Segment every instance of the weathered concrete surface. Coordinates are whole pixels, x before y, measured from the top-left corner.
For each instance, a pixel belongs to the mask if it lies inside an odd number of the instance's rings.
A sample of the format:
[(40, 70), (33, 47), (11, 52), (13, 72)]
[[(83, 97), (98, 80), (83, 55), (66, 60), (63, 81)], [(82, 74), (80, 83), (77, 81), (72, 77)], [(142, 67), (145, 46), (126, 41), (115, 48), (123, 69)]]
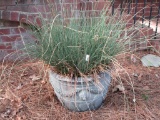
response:
[(149, 67), (153, 66), (151, 67), (159, 67), (160, 65), (160, 57), (152, 54), (149, 54), (145, 56), (141, 58), (141, 59), (143, 66)]

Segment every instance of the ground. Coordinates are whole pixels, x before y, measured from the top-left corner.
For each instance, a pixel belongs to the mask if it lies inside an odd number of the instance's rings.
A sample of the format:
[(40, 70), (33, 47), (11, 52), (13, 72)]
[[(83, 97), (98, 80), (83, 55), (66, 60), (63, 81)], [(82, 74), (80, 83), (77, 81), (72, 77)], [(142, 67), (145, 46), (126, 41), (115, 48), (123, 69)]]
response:
[[(148, 68), (143, 66), (139, 58), (149, 53), (157, 54), (151, 51), (140, 51), (133, 53), (127, 53), (117, 57), (117, 60), (110, 65), (112, 76), (112, 80), (110, 88), (106, 98), (101, 108), (95, 111), (81, 112), (72, 112), (63, 107), (60, 103), (55, 95), (50, 83), (48, 82), (47, 66), (44, 66), (41, 61), (24, 62), (20, 64), (14, 63), (5, 63), (0, 66), (0, 120), (78, 120), (76, 119), (85, 120), (142, 120), (156, 120), (160, 119), (160, 72), (160, 68), (154, 68), (152, 67)], [(112, 91), (115, 86), (123, 83), (125, 89), (124, 91), (114, 92)]]

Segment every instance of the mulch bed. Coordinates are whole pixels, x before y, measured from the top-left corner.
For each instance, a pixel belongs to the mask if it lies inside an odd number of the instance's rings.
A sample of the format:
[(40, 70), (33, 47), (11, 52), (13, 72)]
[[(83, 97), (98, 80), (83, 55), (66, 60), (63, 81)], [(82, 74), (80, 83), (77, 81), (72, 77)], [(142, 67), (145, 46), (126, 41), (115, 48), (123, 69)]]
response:
[[(63, 107), (60, 103), (55, 95), (52, 87), (48, 80), (47, 67), (40, 61), (29, 62), (25, 62), (20, 64), (7, 63), (0, 65), (0, 120), (79, 120), (136, 120), (134, 119), (143, 120), (158, 120), (160, 117), (160, 68), (149, 67), (151, 68), (143, 67), (143, 66), (140, 60), (141, 57), (149, 53), (156, 54), (151, 51), (140, 51), (133, 53), (127, 53), (117, 57), (117, 61), (111, 65), (112, 69), (112, 80), (110, 88), (106, 98), (101, 108), (95, 111), (79, 112), (72, 112)], [(114, 87), (119, 84), (123, 84), (126, 91), (120, 92), (112, 92)]]

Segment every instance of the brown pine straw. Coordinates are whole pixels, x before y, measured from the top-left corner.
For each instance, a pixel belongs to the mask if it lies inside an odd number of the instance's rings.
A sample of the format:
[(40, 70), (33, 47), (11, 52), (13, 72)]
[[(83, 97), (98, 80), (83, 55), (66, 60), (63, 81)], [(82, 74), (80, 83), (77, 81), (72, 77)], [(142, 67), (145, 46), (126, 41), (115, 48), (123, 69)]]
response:
[[(7, 63), (0, 66), (1, 75), (0, 86), (0, 106), (5, 106), (4, 111), (0, 109), (0, 119), (5, 120), (11, 119), (16, 120), (137, 120), (158, 120), (160, 117), (160, 81), (158, 75), (160, 78), (160, 68), (147, 68), (143, 67), (139, 59), (139, 58), (148, 53), (147, 51), (133, 53), (137, 58), (137, 60), (134, 64), (130, 59), (132, 54), (127, 54), (116, 57), (119, 65), (111, 65), (112, 71), (112, 80), (110, 88), (107, 96), (101, 108), (95, 111), (81, 112), (72, 112), (64, 108), (60, 103), (55, 95), (52, 87), (48, 80), (47, 67), (41, 61), (33, 62), (26, 62), (16, 66), (12, 67), (12, 63)], [(122, 82), (125, 88), (124, 93), (118, 92), (112, 93), (113, 87)], [(130, 84), (130, 79), (133, 83), (136, 101), (134, 105), (133, 98), (133, 89)], [(34, 81), (30, 78), (28, 78), (32, 75), (39, 76), (41, 79)], [(5, 115), (6, 109), (10, 109), (12, 111), (6, 117)], [(133, 76), (133, 72), (139, 75), (137, 76)], [(120, 65), (124, 67), (116, 67)]]

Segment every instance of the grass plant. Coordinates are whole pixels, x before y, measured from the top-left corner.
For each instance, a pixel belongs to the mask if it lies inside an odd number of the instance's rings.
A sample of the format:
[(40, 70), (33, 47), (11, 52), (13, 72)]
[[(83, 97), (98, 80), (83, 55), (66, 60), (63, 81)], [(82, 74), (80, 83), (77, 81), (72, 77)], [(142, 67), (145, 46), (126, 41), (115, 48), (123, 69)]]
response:
[(55, 16), (51, 21), (43, 22), (42, 27), (37, 27), (33, 26), (31, 27), (35, 36), (38, 40), (38, 44), (28, 45), (27, 50), (31, 56), (35, 57), (44, 61), (48, 64), (54, 67), (58, 73), (65, 75), (69, 75), (78, 76), (91, 74), (94, 72), (99, 72), (101, 68), (106, 69), (106, 65), (110, 63), (114, 56), (124, 51), (127, 40), (130, 36), (123, 35), (126, 28), (126, 24), (121, 18), (117, 18), (116, 14), (112, 15), (106, 14), (107, 9), (103, 9), (99, 17), (89, 17), (85, 16), (77, 18), (70, 18), (67, 22), (63, 19), (61, 15)]

